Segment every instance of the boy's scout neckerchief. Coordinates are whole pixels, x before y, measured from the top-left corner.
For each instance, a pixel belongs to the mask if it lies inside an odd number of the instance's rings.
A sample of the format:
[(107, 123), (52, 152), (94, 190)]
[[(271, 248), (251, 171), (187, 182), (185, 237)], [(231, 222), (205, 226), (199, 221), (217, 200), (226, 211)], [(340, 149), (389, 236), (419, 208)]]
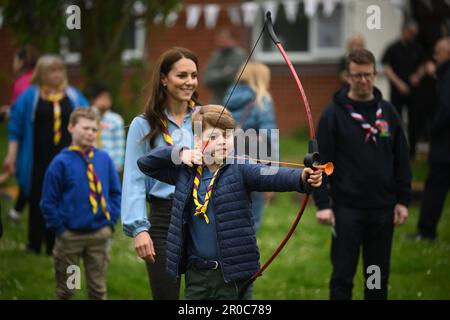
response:
[(206, 213), (208, 207), (209, 201), (211, 197), (214, 183), (217, 175), (221, 167), (218, 168), (214, 173), (209, 185), (205, 196), (205, 200), (203, 204), (200, 203), (198, 197), (198, 190), (203, 170), (203, 166), (199, 165), (197, 168), (196, 175), (194, 179), (193, 196), (194, 202), (196, 206), (195, 213), (194, 211), (194, 216), (202, 216), (207, 224), (209, 224), (209, 219)]
[(94, 156), (94, 151), (93, 147), (89, 148), (89, 149), (85, 154), (79, 146), (73, 144), (69, 146), (69, 150), (73, 151), (79, 154), (85, 161), (87, 165), (87, 175), (89, 183), (89, 199), (94, 216), (98, 210), (98, 198), (100, 198), (101, 207), (103, 212), (108, 220), (110, 220), (110, 214), (107, 208), (106, 201), (102, 191), (102, 187), (101, 182), (95, 172), (92, 160)]

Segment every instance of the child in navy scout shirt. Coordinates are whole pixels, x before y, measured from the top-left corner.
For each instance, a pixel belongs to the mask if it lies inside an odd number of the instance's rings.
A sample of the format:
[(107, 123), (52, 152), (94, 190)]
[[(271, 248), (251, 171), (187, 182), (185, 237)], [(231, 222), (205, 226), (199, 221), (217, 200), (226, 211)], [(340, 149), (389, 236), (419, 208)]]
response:
[[(194, 112), (192, 119), (194, 128), (201, 122), (201, 138), (194, 130), (195, 148), (191, 150), (180, 147), (161, 147), (153, 149), (150, 153), (138, 160), (138, 166), (145, 174), (176, 187), (174, 195), (171, 220), (167, 241), (167, 268), (170, 275), (177, 278), (184, 272), (186, 284), (185, 299), (238, 299), (239, 291), (245, 281), (259, 270), (259, 253), (252, 214), (251, 192), (288, 191), (305, 192), (305, 182), (316, 188), (322, 184), (322, 170), (314, 171), (310, 168), (300, 169), (276, 168), (269, 174), (267, 165), (245, 163), (237, 164), (225, 161), (233, 152), (233, 131), (235, 123), (230, 112), (219, 105), (205, 105)], [(148, 254), (158, 259), (151, 248)], [(250, 299), (249, 289), (243, 299)]]
[(68, 129), (72, 136), (72, 145), (64, 149), (53, 159), (46, 172), (44, 180), (41, 208), (47, 227), (55, 232), (57, 236), (53, 252), (56, 282), (56, 298), (61, 299), (70, 299), (75, 292), (76, 286), (69, 285), (67, 277), (73, 273), (68, 272), (70, 265), (79, 266), (81, 257), (84, 262), (89, 299), (106, 299), (106, 273), (109, 261), (110, 249), (110, 244), (113, 228), (120, 215), (121, 189), (118, 174), (111, 159), (106, 152), (93, 148), (98, 128), (98, 117), (95, 111), (91, 109), (78, 109), (71, 114)]

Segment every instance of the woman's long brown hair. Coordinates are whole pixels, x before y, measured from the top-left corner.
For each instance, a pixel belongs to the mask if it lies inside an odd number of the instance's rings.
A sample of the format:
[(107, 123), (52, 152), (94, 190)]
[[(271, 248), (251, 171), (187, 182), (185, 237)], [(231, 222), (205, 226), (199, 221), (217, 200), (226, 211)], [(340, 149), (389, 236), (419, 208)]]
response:
[[(185, 48), (178, 47), (174, 47), (163, 53), (158, 59), (152, 70), (149, 85), (150, 93), (145, 106), (144, 115), (149, 124), (151, 129), (149, 134), (143, 139), (149, 139), (150, 146), (153, 148), (156, 139), (162, 131), (162, 126), (161, 119), (168, 120), (163, 110), (167, 107), (167, 94), (165, 89), (162, 85), (161, 79), (162, 75), (167, 76), (174, 64), (182, 58), (186, 58), (192, 60), (195, 64), (198, 71), (198, 60), (195, 54), (191, 51)], [(198, 106), (198, 92), (194, 91), (192, 99)]]

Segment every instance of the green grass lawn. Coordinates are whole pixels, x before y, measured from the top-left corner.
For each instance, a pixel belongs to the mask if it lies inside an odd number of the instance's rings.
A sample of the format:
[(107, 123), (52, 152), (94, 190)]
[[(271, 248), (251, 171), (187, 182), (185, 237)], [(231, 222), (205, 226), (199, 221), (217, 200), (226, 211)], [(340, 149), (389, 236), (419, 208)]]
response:
[[(330, 254), (331, 233), (330, 228), (319, 225), (315, 220), (315, 209), (311, 200), (297, 229), (283, 251), (267, 270), (255, 283), (254, 299), (328, 299), (328, 283), (331, 271)], [(450, 203), (448, 200), (439, 227), (439, 240), (434, 243), (413, 242), (405, 239), (407, 233), (415, 231), (418, 214), (418, 208), (416, 203), (411, 207), (409, 223), (396, 229), (394, 237), (390, 283), (390, 299), (450, 299)], [(1, 206), (4, 225), (4, 234), (0, 242), (0, 299), (53, 299), (54, 281), (52, 258), (43, 255), (37, 255), (25, 253), (27, 229), (26, 219), (16, 225), (4, 216), (11, 206), (10, 202), (2, 200)], [(147, 299), (151, 297), (144, 263), (135, 254), (132, 239), (125, 237), (118, 227), (113, 237), (111, 262), (108, 274), (108, 299)], [(263, 263), (279, 244), (293, 221), (300, 205), (300, 196), (292, 193), (277, 194), (266, 210), (263, 223), (258, 235), (262, 261)], [(306, 150), (306, 143), (300, 134), (289, 138), (283, 138), (281, 144), (281, 159), (289, 161), (300, 161)], [(361, 266), (355, 278), (354, 299), (362, 299), (364, 286), (363, 271)], [(422, 181), (426, 175), (426, 166), (422, 161), (413, 164), (415, 173)], [(3, 159), (6, 145), (4, 127), (0, 126), (0, 155)], [(87, 299), (84, 282), (81, 289), (76, 295), (76, 299)]]

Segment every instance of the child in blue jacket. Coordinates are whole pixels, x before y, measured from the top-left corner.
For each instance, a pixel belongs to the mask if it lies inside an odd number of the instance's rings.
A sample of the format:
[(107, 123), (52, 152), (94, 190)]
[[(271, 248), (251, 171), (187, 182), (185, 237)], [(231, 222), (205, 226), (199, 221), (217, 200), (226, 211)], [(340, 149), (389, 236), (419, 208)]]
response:
[[(287, 191), (305, 192), (306, 181), (314, 187), (320, 187), (322, 180), (322, 172), (308, 169), (271, 168), (265, 165), (244, 163), (236, 164), (225, 161), (232, 154), (234, 121), (230, 112), (219, 105), (207, 105), (199, 108), (193, 115), (193, 129), (200, 123), (203, 130), (197, 135), (194, 129), (195, 148), (191, 150), (179, 146), (155, 148), (147, 155), (137, 160), (140, 170), (151, 177), (176, 186), (174, 195), (171, 220), (167, 240), (167, 268), (170, 275), (178, 277), (184, 272), (186, 284), (185, 299), (237, 299), (241, 287), (259, 268), (259, 251), (257, 246), (250, 192)], [(152, 248), (147, 254), (158, 260)], [(248, 300), (250, 294), (243, 297)]]
[(46, 172), (45, 176), (41, 201), (41, 208), (47, 227), (56, 233), (56, 240), (53, 252), (55, 269), (56, 285), (56, 298), (61, 299), (70, 299), (79, 287), (79, 281), (69, 278), (79, 268), (80, 258), (84, 261), (89, 299), (106, 299), (106, 273), (108, 265), (110, 252), (110, 244), (113, 228), (120, 215), (121, 190), (118, 174), (111, 159), (106, 152), (94, 148), (99, 120), (96, 112), (91, 109), (78, 109), (71, 114), (68, 129), (72, 136), (72, 145), (64, 149), (54, 158)]

